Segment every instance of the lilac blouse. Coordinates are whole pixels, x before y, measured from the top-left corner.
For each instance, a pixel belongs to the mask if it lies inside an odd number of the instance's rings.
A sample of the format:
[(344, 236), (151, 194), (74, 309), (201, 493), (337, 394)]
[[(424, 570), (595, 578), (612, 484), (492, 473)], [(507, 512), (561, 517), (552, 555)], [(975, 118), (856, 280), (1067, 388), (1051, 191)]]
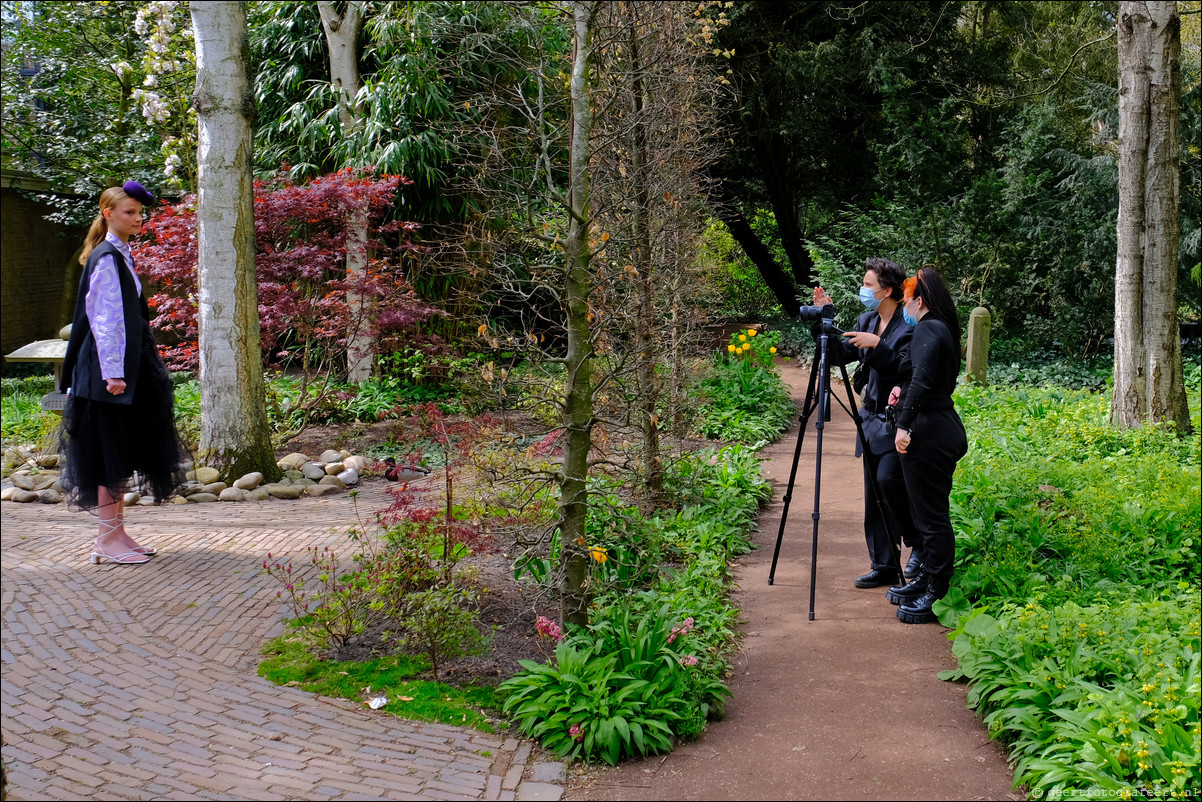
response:
[[(126, 341), (120, 284), (113, 257), (105, 253), (97, 262), (91, 274), (85, 302), (85, 308), (95, 342), (101, 369), (101, 376), (105, 379), (124, 378), (124, 356)], [(134, 269), (132, 253), (128, 245), (110, 232), (104, 238), (123, 255), (139, 295), (143, 288)]]

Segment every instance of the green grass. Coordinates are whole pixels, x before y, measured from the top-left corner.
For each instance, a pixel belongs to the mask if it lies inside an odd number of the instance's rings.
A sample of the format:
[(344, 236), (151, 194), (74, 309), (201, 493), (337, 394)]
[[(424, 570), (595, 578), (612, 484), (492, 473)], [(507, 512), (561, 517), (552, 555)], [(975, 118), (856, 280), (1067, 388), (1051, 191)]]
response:
[(430, 668), (425, 658), (397, 655), (360, 662), (337, 662), (316, 658), (299, 636), (288, 634), (275, 639), (263, 649), (266, 658), (259, 667), (259, 675), (276, 684), (297, 686), (305, 691), (332, 697), (363, 701), (367, 696), (366, 688), (371, 687), (371, 696), (386, 696), (389, 702), (380, 709), (406, 719), (469, 726), (488, 732), (495, 732), (500, 706), (494, 688), (487, 686), (456, 687), (443, 683), (414, 679)]
[(53, 389), (53, 377), (34, 376), (22, 379), (7, 378), (3, 380), (0, 401), (0, 434), (4, 447), (20, 445), (31, 445), (40, 450), (53, 450), (57, 448), (56, 435), (61, 418), (58, 414), (41, 410), (41, 397)]

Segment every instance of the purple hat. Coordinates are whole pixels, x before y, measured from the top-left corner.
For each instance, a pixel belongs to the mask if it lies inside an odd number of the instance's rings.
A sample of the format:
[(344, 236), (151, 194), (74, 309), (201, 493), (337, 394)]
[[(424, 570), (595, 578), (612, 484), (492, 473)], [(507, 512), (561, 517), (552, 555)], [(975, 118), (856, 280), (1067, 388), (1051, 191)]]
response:
[(144, 205), (149, 205), (153, 203), (154, 197), (144, 186), (137, 182), (132, 180), (124, 183), (122, 188), (126, 195), (140, 202)]

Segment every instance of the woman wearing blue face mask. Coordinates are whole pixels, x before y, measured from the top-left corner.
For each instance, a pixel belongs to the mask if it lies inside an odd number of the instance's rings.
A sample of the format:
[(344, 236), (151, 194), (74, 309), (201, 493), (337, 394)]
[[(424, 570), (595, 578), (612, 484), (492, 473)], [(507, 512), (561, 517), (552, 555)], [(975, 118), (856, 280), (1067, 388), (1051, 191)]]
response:
[(923, 623), (934, 620), (933, 603), (947, 594), (954, 568), (955, 540), (950, 518), (950, 494), (956, 464), (967, 452), (966, 432), (951, 399), (960, 373), (960, 328), (951, 294), (942, 278), (932, 268), (924, 268), (904, 283), (903, 313), (916, 321), (910, 349), (901, 370), (906, 377), (898, 407), (895, 449), (899, 452), (913, 520), (919, 534), (924, 563), (918, 575), (904, 586), (890, 588), (886, 596), (899, 607), (897, 617), (907, 623)]
[[(860, 362), (855, 385), (861, 401), (859, 414), (870, 454), (864, 454), (857, 439), (856, 456), (863, 456), (865, 475), (865, 535), (870, 561), (870, 571), (854, 579), (855, 586), (862, 588), (882, 587), (903, 581), (900, 559), (901, 541), (913, 547), (917, 537), (911, 519), (899, 456), (894, 448), (894, 430), (884, 419), (891, 389), (902, 382), (899, 371), (910, 342), (911, 326), (903, 321), (899, 309), (905, 273), (896, 263), (884, 258), (870, 258), (867, 262), (859, 299), (867, 311), (860, 315), (854, 330), (844, 333), (844, 341), (836, 342), (829, 355), (833, 363)], [(916, 574), (921, 561), (920, 551), (915, 547), (906, 568), (906, 574)], [(873, 468), (885, 503), (884, 515), (872, 486), (870, 472)], [(826, 292), (819, 286), (814, 292), (814, 304), (820, 306), (832, 303)]]

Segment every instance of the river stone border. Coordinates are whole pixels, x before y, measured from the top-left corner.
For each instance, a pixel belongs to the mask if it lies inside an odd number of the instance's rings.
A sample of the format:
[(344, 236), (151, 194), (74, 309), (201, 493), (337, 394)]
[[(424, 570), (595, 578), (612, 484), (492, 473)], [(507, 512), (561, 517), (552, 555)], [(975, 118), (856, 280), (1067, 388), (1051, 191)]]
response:
[[(293, 500), (302, 496), (317, 497), (345, 492), (357, 485), (362, 477), (375, 474), (378, 464), (376, 460), (346, 451), (328, 449), (315, 459), (298, 451), (289, 454), (276, 462), (284, 475), (277, 482), (265, 483), (262, 473), (252, 472), (229, 481), (216, 469), (206, 466), (194, 467), (187, 472), (187, 480), (167, 502), (174, 504), (280, 500)], [(59, 454), (36, 454), (27, 448), (11, 447), (3, 452), (2, 467), (5, 475), (0, 485), (0, 500), (22, 503), (62, 503), (66, 498), (59, 480)], [(155, 501), (135, 491), (125, 494), (125, 506), (152, 505)]]

